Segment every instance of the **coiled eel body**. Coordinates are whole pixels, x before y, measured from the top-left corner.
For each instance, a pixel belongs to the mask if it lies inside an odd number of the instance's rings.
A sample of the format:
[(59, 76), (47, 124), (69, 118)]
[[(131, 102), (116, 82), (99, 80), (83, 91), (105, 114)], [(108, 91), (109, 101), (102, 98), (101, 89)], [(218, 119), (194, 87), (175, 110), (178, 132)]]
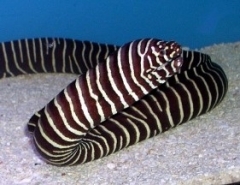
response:
[[(227, 91), (227, 78), (222, 68), (212, 61), (208, 55), (192, 51), (182, 51), (179, 45), (174, 42), (166, 42), (154, 39), (145, 39), (132, 42), (121, 47), (67, 39), (28, 39), (1, 43), (0, 54), (0, 78), (29, 73), (58, 72), (82, 74), (77, 80), (73, 82), (54, 99), (42, 109), (34, 114), (28, 124), (29, 131), (32, 132), (36, 148), (46, 161), (51, 164), (60, 166), (80, 164), (103, 157), (158, 134), (211, 110), (221, 102)], [(86, 106), (85, 100), (94, 101)], [(146, 62), (139, 65), (138, 61)], [(138, 76), (134, 81), (133, 76)], [(119, 77), (112, 75), (117, 73)], [(108, 92), (108, 86), (112, 86)]]

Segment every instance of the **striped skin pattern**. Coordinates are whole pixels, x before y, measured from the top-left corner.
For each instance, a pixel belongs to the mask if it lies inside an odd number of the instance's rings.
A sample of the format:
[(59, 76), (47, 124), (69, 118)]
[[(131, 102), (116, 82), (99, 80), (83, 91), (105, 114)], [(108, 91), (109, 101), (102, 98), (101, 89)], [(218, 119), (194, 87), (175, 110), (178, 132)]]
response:
[[(48, 137), (42, 134), (36, 129), (33, 134), (37, 150), (41, 153), (45, 160), (52, 164), (60, 166), (67, 165), (81, 164), (90, 161), (103, 157), (136, 143), (156, 135), (211, 110), (221, 102), (225, 95), (227, 90), (227, 80), (224, 72), (221, 67), (211, 61), (210, 56), (197, 52), (189, 51), (183, 51), (183, 63), (181, 67), (181, 73), (169, 78), (167, 82), (161, 85), (128, 108), (110, 117), (95, 127), (88, 131), (88, 133), (77, 142), (73, 140), (68, 142), (65, 138), (55, 134)], [(44, 108), (31, 117), (29, 128), (33, 130), (44, 113)], [(65, 134), (66, 127), (65, 122), (62, 127), (58, 127), (59, 132)], [(49, 137), (54, 140), (49, 142)], [(71, 46), (71, 40), (67, 45)], [(98, 50), (98, 46), (92, 50)], [(68, 54), (72, 57), (71, 52)], [(105, 50), (110, 52), (110, 49)]]
[[(129, 106), (140, 99), (154, 89), (161, 83), (163, 83), (170, 77), (179, 70), (182, 64), (181, 52), (182, 53), (180, 46), (173, 42), (167, 42), (151, 39), (146, 39), (144, 40), (140, 40), (129, 43), (120, 48), (106, 59), (106, 62), (100, 63), (79, 77), (61, 92), (45, 107), (38, 122), (39, 129), (43, 135), (46, 129), (50, 136), (51, 135), (50, 128), (54, 130), (51, 131), (62, 137), (66, 137), (75, 138), (76, 142), (84, 136), (85, 136), (88, 131), (107, 119), (109, 117)], [(64, 135), (55, 129), (59, 127), (58, 125), (67, 125)], [(32, 124), (32, 128), (36, 126), (36, 124)]]
[(87, 134), (91, 130), (110, 117), (130, 106), (154, 89), (158, 87), (159, 84), (163, 83), (170, 77), (179, 70), (182, 65), (182, 52), (181, 47), (174, 42), (167, 42), (154, 39), (144, 39), (131, 42), (121, 47), (107, 58), (105, 62), (100, 63), (82, 75), (69, 85), (62, 91), (51, 101), (43, 109), (38, 120), (31, 125), (34, 129), (34, 140), (38, 148), (42, 153), (46, 154), (48, 150), (42, 146), (38, 138), (44, 138), (47, 143), (54, 146), (73, 151), (79, 143)]
[(87, 41), (79, 41), (70, 39), (52, 38), (40, 38), (38, 39), (25, 39), (7, 42), (2, 42), (0, 46), (0, 78), (15, 76), (23, 74), (42, 73), (67, 73), (80, 74), (84, 73), (89, 69), (93, 68), (98, 63), (105, 60), (109, 54), (115, 51), (117, 47), (113, 45), (100, 44)]

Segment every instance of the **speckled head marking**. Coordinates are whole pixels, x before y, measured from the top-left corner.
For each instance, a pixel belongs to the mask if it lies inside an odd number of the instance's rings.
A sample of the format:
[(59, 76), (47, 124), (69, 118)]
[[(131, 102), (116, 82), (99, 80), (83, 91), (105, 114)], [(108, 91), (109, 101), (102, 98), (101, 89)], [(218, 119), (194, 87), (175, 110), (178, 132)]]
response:
[(182, 52), (181, 46), (175, 42), (171, 41), (169, 42), (157, 39), (144, 39), (139, 42), (138, 47), (138, 55), (140, 56), (140, 60), (134, 60), (137, 61), (135, 62), (140, 61), (141, 65), (141, 72), (140, 76), (152, 87), (150, 88), (158, 87), (159, 83), (163, 83), (167, 80), (166, 79), (170, 77), (174, 74), (180, 71), (181, 67), (183, 63)]

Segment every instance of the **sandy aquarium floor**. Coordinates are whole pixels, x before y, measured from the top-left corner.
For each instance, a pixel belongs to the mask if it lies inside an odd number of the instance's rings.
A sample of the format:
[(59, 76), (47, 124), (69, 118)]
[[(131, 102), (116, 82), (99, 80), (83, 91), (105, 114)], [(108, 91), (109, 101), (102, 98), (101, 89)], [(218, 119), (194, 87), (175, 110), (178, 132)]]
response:
[(210, 112), (183, 125), (145, 141), (102, 159), (79, 166), (67, 167), (55, 167), (47, 164), (34, 152), (31, 138), (26, 133), (26, 124), (28, 120), (34, 112), (43, 106), (63, 88), (77, 76), (71, 75), (27, 75), (14, 78), (4, 79), (0, 80), (0, 184), (27, 184), (36, 185), (43, 184), (47, 185), (78, 184), (105, 185), (109, 184), (118, 185), (126, 184), (135, 185), (139, 185), (182, 184), (186, 185), (195, 184), (223, 184), (240, 181), (240, 75), (240, 42), (236, 43), (224, 44), (210, 46), (200, 50), (211, 55), (213, 60), (222, 66), (228, 76), (229, 84), (229, 90), (223, 102), (216, 108)]

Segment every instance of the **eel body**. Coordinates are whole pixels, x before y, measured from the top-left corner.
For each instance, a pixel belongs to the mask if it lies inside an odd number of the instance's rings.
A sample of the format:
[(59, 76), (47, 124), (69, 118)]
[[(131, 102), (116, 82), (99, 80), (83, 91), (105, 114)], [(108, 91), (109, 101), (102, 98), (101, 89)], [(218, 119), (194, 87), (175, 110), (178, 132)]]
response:
[(177, 126), (213, 109), (222, 101), (227, 91), (228, 83), (225, 73), (219, 65), (211, 61), (209, 56), (199, 52), (182, 50), (180, 45), (172, 41), (168, 42), (157, 39), (147, 39), (137, 40), (126, 44), (121, 47), (84, 41), (56, 38), (41, 38), (37, 39), (26, 39), (2, 43), (0, 47), (0, 78), (10, 77), (22, 74), (39, 73), (72, 73), (80, 75), (77, 79), (71, 83), (43, 108), (35, 113), (28, 122), (28, 129), (33, 135), (34, 144), (39, 152), (48, 163), (59, 166), (82, 164), (103, 157)]

